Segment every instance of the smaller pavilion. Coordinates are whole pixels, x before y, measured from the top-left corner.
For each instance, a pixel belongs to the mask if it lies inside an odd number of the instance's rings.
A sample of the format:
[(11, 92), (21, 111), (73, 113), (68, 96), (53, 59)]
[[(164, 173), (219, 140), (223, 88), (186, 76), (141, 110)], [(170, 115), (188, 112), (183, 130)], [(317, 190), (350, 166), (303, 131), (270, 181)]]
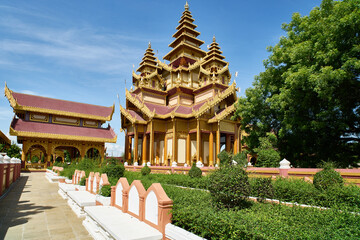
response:
[(110, 125), (105, 128), (101, 126), (107, 121), (110, 121), (114, 112), (114, 106), (107, 107), (37, 96), (14, 92), (8, 88), (5, 83), (5, 94), (15, 114), (10, 127), (10, 135), (17, 136), (17, 142), (23, 145), (22, 154), (23, 168), (25, 161), (31, 160), (32, 154), (36, 155), (40, 152), (40, 160), (42, 157), (49, 166), (57, 159), (62, 158), (63, 161), (65, 151), (70, 154), (71, 159), (97, 156), (103, 160), (105, 153), (105, 143), (116, 143), (117, 137)]
[(11, 144), (11, 140), (1, 131), (0, 132), (0, 144), (3, 144), (5, 148), (9, 148)]

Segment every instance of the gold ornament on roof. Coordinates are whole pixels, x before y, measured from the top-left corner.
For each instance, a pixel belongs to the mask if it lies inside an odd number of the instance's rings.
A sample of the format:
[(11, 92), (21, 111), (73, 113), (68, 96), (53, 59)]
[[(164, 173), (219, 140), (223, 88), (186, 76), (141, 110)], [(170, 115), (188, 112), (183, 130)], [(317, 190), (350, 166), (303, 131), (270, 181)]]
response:
[(187, 0), (186, 3), (184, 7), (185, 7), (185, 10), (189, 10), (189, 6)]

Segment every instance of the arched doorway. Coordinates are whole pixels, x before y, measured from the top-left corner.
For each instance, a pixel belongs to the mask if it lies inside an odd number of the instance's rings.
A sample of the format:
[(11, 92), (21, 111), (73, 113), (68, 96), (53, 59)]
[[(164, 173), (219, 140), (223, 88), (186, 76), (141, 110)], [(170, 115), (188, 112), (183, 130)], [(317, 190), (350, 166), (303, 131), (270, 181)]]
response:
[(47, 160), (47, 153), (45, 147), (39, 144), (35, 144), (35, 145), (30, 146), (26, 152), (25, 153), (26, 165), (25, 163), (26, 168), (45, 168), (47, 165), (46, 158)]
[(55, 162), (63, 162), (70, 163), (73, 161), (79, 161), (81, 157), (80, 155), (80, 151), (75, 147), (67, 146), (57, 146), (54, 150), (53, 155), (53, 159), (55, 159)]
[(96, 148), (90, 148), (86, 153), (86, 157), (92, 159), (99, 159), (99, 160), (101, 159), (101, 155), (99, 150)]

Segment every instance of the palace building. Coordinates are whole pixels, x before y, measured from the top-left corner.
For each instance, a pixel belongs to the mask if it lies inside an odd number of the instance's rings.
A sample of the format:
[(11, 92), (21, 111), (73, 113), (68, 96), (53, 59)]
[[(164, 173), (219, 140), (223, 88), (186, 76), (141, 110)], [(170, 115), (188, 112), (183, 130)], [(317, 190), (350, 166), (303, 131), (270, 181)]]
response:
[(173, 37), (174, 41), (168, 45), (172, 48), (163, 58), (169, 63), (162, 62), (156, 58), (150, 42), (138, 69), (132, 75), (134, 89), (126, 90), (126, 107), (120, 106), (121, 116), (121, 127), (125, 134), (125, 159), (130, 164), (143, 164), (149, 161), (151, 165), (164, 166), (174, 165), (181, 166), (189, 166), (196, 162), (200, 162), (205, 166), (214, 166), (220, 162), (216, 157), (225, 144), (225, 149), (234, 153), (241, 151), (241, 141), (240, 121), (231, 119), (237, 99), (237, 90), (235, 80), (231, 85), (231, 76), (228, 62), (226, 62), (219, 45), (214, 36), (207, 52), (199, 48), (205, 42), (197, 38), (200, 34), (197, 29), (187, 3)]
[(96, 157), (103, 159), (105, 152), (105, 142), (116, 143), (117, 137), (110, 125), (105, 128), (101, 127), (106, 121), (110, 121), (114, 112), (114, 106), (108, 107), (87, 104), (37, 96), (14, 92), (8, 88), (5, 83), (5, 94), (15, 114), (10, 127), (10, 135), (17, 136), (17, 141), (22, 144), (22, 161), (24, 163), (31, 159), (35, 154), (39, 159), (43, 158), (48, 165), (57, 159), (63, 160), (65, 150), (69, 153), (71, 158)]

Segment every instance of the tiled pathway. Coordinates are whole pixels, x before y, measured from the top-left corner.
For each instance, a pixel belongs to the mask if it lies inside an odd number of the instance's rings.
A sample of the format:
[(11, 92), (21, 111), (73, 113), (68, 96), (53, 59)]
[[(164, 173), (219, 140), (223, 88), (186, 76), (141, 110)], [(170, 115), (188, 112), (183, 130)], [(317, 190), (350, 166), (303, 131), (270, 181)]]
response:
[(57, 192), (58, 190), (58, 185), (54, 183), (49, 183), (45, 177), (45, 173), (22, 173), (20, 178), (14, 185), (10, 192), (4, 198), (0, 200), (0, 239), (18, 240), (27, 239), (79, 239), (84, 240), (92, 239), (82, 224), (82, 219), (77, 218), (68, 205), (66, 200), (62, 199)]

